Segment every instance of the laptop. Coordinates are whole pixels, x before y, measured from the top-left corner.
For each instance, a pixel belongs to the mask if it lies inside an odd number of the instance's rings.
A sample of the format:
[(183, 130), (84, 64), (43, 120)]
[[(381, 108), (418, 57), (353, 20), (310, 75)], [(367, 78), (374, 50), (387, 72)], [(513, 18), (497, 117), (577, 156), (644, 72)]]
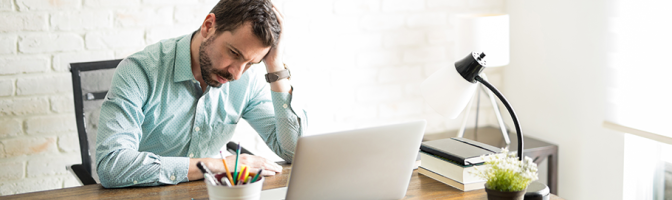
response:
[(354, 199), (401, 199), (405, 196), (425, 129), (426, 120), (419, 120), (410, 122), (367, 128), (300, 137), (298, 141), (289, 180), (288, 187), (265, 190), (261, 193), (261, 200), (278, 200), (285, 199), (289, 200)]

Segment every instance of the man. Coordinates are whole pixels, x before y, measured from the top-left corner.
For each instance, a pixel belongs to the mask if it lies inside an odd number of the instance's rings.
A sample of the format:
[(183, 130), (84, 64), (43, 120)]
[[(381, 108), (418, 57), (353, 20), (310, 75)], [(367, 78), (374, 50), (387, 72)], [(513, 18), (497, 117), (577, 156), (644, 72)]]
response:
[[(110, 89), (102, 106), (98, 130), (96, 156), (97, 170), (102, 186), (107, 187), (148, 186), (179, 183), (204, 178), (196, 166), (197, 162), (202, 161), (215, 173), (225, 172), (225, 168), (219, 158), (219, 150), (232, 136), (237, 122), (242, 118), (248, 121), (274, 152), (287, 161), (291, 161), (298, 138), (303, 134), (307, 118), (304, 111), (291, 106), (293, 89), (288, 80), (288, 72), (281, 59), (280, 37), (283, 17), (268, 0), (222, 0), (212, 9), (197, 32), (180, 37), (162, 41), (124, 59), (117, 68)], [(265, 168), (263, 175), (273, 175), (282, 171), (280, 165), (261, 157), (242, 154), (239, 165), (246, 165), (254, 172), (261, 168)], [(251, 65), (264, 61), (267, 79), (257, 75)], [(227, 156), (228, 169), (234, 169), (235, 156)]]

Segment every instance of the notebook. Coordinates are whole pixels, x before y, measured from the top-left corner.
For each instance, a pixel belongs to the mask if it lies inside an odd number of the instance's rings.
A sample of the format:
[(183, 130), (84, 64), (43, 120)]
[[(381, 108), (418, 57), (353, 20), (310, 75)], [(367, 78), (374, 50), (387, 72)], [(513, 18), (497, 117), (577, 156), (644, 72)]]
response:
[(288, 187), (261, 191), (261, 200), (275, 200), (286, 199), (290, 200), (339, 199), (400, 199), (405, 196), (427, 122), (423, 120), (409, 122), (309, 136), (300, 137), (297, 144), (291, 172), (289, 179)]

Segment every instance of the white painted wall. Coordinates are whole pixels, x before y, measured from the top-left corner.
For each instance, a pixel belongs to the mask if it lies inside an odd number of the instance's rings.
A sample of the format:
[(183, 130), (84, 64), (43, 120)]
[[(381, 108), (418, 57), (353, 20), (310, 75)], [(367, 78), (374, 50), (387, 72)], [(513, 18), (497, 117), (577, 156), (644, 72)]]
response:
[[(75, 186), (77, 181), (65, 170), (65, 166), (80, 162), (68, 63), (118, 58), (122, 58), (162, 39), (184, 35), (197, 29), (205, 15), (217, 1), (213, 0), (0, 0), (0, 170), (0, 195), (6, 195)], [(418, 92), (419, 83), (441, 66), (452, 65), (453, 31), (449, 16), (460, 13), (501, 13), (505, 5), (502, 0), (286, 0), (276, 2), (286, 17), (287, 51), (286, 60), (293, 72), (293, 81), (309, 113), (312, 133), (347, 129), (413, 119), (428, 119), (428, 134), (459, 128), (460, 120), (444, 119), (425, 105)], [(235, 138), (248, 141), (246, 147), (253, 149), (263, 149), (261, 145), (248, 145), (257, 140), (249, 127), (239, 126)], [(489, 70), (489, 76), (494, 85), (500, 85), (501, 76), (498, 70)], [(481, 124), (488, 124), (490, 113), (488, 105), (482, 105), (483, 111)]]
[(559, 145), (559, 195), (565, 199), (623, 199), (623, 165), (624, 135), (601, 127), (604, 118), (607, 99), (607, 51), (609, 47), (607, 28), (607, 22), (611, 7), (610, 1), (554, 0), (531, 1), (525, 0), (508, 0), (506, 8), (511, 18), (511, 63), (503, 69), (504, 94), (510, 99), (519, 116), (525, 134), (553, 142)]

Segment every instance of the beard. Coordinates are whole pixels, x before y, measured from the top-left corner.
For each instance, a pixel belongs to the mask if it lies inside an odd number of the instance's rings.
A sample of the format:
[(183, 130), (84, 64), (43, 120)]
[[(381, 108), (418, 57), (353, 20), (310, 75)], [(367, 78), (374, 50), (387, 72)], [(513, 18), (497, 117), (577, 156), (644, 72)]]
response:
[(225, 79), (229, 82), (234, 81), (233, 75), (225, 70), (219, 71), (213, 68), (212, 62), (210, 58), (206, 52), (206, 48), (210, 46), (213, 42), (215, 37), (211, 37), (202, 43), (199, 48), (199, 63), (201, 71), (201, 75), (203, 79), (206, 84), (212, 87), (221, 87), (222, 83), (220, 83), (217, 79), (212, 77), (213, 74), (220, 76)]

